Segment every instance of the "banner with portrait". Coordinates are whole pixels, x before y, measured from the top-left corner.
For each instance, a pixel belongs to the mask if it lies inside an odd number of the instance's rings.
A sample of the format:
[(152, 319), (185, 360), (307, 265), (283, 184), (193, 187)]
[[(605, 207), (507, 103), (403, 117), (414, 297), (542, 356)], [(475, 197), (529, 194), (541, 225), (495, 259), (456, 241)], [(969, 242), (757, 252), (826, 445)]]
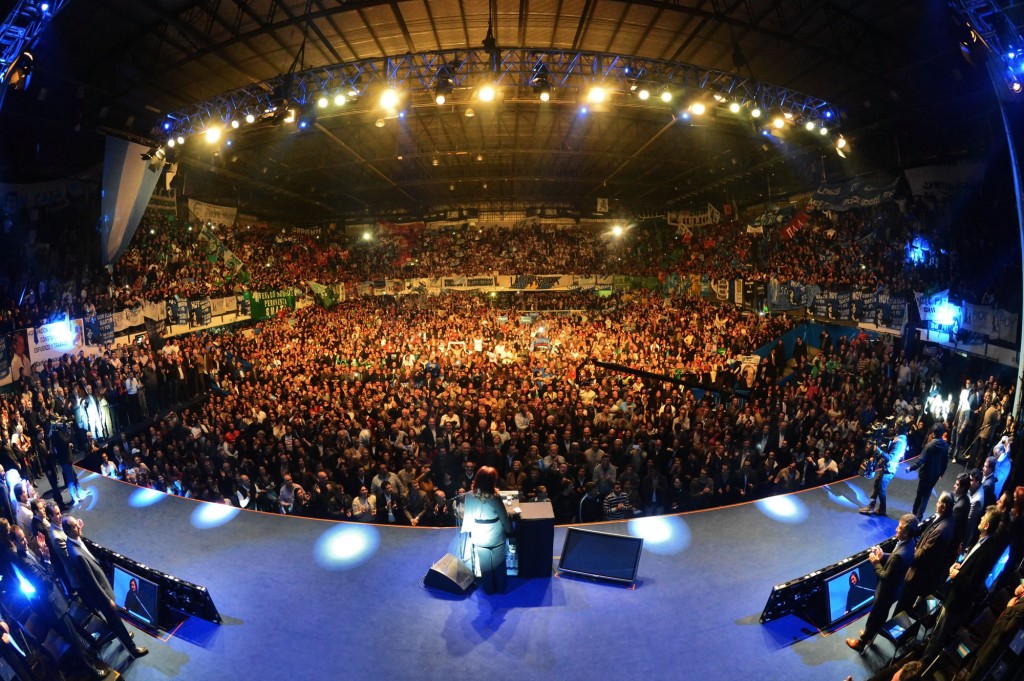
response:
[[(75, 354), (85, 349), (85, 338), (84, 325), (81, 319), (54, 322), (28, 330), (26, 337), (28, 345), (28, 354), (32, 363), (43, 362), (49, 359), (58, 359), (63, 356)], [(14, 349), (17, 351), (17, 342)], [(15, 366), (14, 360), (11, 368)]]

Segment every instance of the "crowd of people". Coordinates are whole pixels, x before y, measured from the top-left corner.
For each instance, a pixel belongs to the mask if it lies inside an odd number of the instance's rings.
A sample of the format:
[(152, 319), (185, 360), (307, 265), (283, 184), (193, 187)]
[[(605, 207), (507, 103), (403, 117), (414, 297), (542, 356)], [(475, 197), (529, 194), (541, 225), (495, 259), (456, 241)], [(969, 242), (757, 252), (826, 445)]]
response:
[[(147, 211), (128, 248), (113, 266), (101, 267), (93, 258), (81, 257), (80, 245), (58, 230), (43, 259), (28, 247), (11, 264), (14, 272), (31, 264), (32, 269), (0, 281), (7, 300), (0, 301), (0, 329), (24, 328), (67, 316), (90, 318), (94, 313), (132, 308), (144, 301), (221, 296), (242, 292), (304, 287), (307, 281), (351, 284), (382, 279), (465, 275), (572, 274), (656, 276), (667, 282), (669, 276), (698, 274), (717, 279), (796, 281), (825, 288), (873, 292), (882, 288), (899, 295), (953, 285), (970, 303), (997, 303), (990, 275), (972, 286), (965, 276), (967, 256), (977, 250), (964, 243), (964, 256), (934, 234), (926, 263), (908, 263), (906, 246), (940, 215), (916, 203), (902, 213), (894, 202), (840, 213), (809, 211), (800, 228), (784, 239), (785, 222), (767, 226), (759, 233), (750, 232), (742, 222), (729, 221), (682, 230), (660, 222), (643, 222), (614, 235), (607, 226), (558, 224), (530, 220), (516, 226), (466, 223), (459, 226), (379, 225), (371, 230), (285, 230), (260, 224), (231, 227), (181, 218), (161, 210)], [(225, 262), (224, 249), (235, 257), (231, 263)], [(210, 235), (219, 243), (211, 251)]]
[[(499, 470), (499, 488), (518, 492), (522, 501), (551, 500), (558, 522), (580, 522), (705, 508), (794, 490), (858, 473), (869, 452), (870, 426), (881, 418), (900, 417), (921, 433), (933, 420), (918, 405), (939, 365), (904, 361), (890, 342), (865, 336), (815, 339), (822, 351), (810, 354), (801, 338), (789, 357), (775, 340), (793, 325), (786, 317), (760, 316), (649, 292), (609, 297), (581, 312), (544, 314), (525, 325), (516, 310), (497, 308), (485, 297), (461, 295), (350, 300), (328, 311), (314, 306), (233, 334), (199, 333), (173, 341), (161, 354), (194, 372), (211, 391), (210, 399), (179, 410), (141, 433), (111, 438), (103, 472), (162, 491), (262, 510), (339, 519), (379, 520), (383, 482), (390, 482), (403, 512), (392, 515), (397, 523), (454, 522), (449, 501), (465, 490), (475, 470), (484, 464)], [(737, 358), (765, 345), (771, 348), (749, 383)], [(667, 377), (658, 381), (602, 368), (605, 362)], [(550, 307), (564, 294), (536, 294), (551, 297)]]

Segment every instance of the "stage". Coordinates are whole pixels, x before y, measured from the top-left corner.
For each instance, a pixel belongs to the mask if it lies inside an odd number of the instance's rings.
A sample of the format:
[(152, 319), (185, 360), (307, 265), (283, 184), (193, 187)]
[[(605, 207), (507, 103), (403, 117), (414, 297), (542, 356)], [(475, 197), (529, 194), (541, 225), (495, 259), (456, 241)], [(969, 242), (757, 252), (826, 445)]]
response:
[[(293, 518), (245, 511), (168, 496), (80, 471), (89, 499), (70, 513), (85, 518), (84, 535), (142, 563), (207, 587), (225, 622), (219, 626), (192, 619), (162, 642), (138, 633), (137, 641), (152, 653), (130, 664), (115, 642), (104, 657), (132, 681), (187, 679), (191, 681), (274, 678), (311, 679), (336, 678), (437, 679), (481, 674), (511, 681), (552, 676), (559, 679), (630, 678), (683, 679), (781, 678), (812, 681), (866, 678), (892, 651), (881, 638), (862, 658), (845, 646), (842, 639), (857, 632), (860, 620), (827, 637), (792, 617), (762, 626), (757, 620), (773, 585), (815, 570), (891, 536), (900, 514), (910, 511), (917, 477), (902, 470), (889, 488), (889, 518), (866, 517), (856, 511), (866, 503), (872, 481), (859, 478), (759, 502), (696, 513), (588, 526), (610, 532), (641, 534), (646, 542), (635, 588), (568, 577), (510, 581), (507, 594), (489, 597), (477, 590), (464, 598), (430, 592), (421, 587), (424, 573), (457, 542), (455, 529), (391, 528)], [(938, 490), (951, 488), (958, 467), (952, 466)], [(554, 553), (558, 555), (566, 531), (556, 527)]]

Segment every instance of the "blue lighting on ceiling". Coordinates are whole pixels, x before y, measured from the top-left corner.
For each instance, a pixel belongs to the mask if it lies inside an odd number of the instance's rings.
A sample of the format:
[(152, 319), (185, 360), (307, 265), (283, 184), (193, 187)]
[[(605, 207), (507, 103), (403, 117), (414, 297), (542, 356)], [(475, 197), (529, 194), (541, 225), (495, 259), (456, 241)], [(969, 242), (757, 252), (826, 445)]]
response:
[(763, 129), (761, 132), (762, 135), (768, 137), (766, 136), (770, 136), (770, 131), (767, 129)]
[(631, 519), (627, 525), (629, 533), (633, 536), (644, 539), (644, 549), (661, 555), (672, 555), (680, 553), (689, 547), (691, 539), (691, 533), (685, 521), (679, 516), (653, 516)]
[(780, 522), (792, 524), (802, 523), (807, 519), (809, 512), (805, 504), (795, 495), (771, 496), (756, 502), (755, 506), (763, 513), (769, 517)]
[(141, 508), (153, 505), (161, 501), (167, 497), (167, 494), (158, 490), (146, 488), (140, 488), (132, 493), (129, 498), (129, 505), (135, 508)]
[(322, 534), (314, 546), (314, 557), (320, 566), (329, 570), (347, 570), (357, 567), (367, 561), (376, 551), (380, 542), (380, 534), (375, 526), (360, 524), (338, 524)]
[(832, 118), (832, 112), (830, 111), (826, 111), (825, 114), (825, 118), (829, 119)]
[(207, 502), (203, 502), (194, 510), (191, 516), (191, 524), (198, 529), (209, 529), (221, 526), (231, 521), (241, 510), (230, 505), (213, 503)]
[(165, 121), (162, 126), (164, 131), (170, 131), (173, 124), (169, 121)]
[(582, 106), (579, 111), (581, 115), (585, 115), (588, 113), (588, 109), (586, 106)]

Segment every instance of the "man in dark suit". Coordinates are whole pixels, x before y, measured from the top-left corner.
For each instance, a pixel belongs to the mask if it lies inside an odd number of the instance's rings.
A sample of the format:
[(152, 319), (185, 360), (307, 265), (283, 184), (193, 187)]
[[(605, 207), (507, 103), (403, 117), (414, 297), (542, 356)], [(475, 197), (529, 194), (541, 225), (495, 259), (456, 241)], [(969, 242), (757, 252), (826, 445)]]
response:
[(932, 660), (956, 631), (975, 603), (977, 595), (998, 557), (998, 542), (994, 541), (993, 536), (998, 529), (1001, 515), (996, 507), (989, 507), (984, 513), (979, 524), (979, 538), (962, 560), (952, 565), (949, 570), (950, 587), (934, 630), (920, 659), (924, 661)]
[(394, 490), (392, 481), (385, 481), (381, 487), (381, 494), (377, 496), (376, 511), (376, 522), (381, 524), (400, 525), (413, 525), (413, 518), (402, 495)]
[(134, 659), (148, 654), (148, 649), (135, 645), (132, 637), (117, 611), (113, 590), (102, 568), (85, 543), (82, 537), (82, 522), (73, 517), (69, 516), (63, 518), (62, 526), (67, 538), (67, 546), (69, 561), (77, 577), (79, 595), (87, 606), (102, 614), (108, 626), (114, 633)]
[(76, 627), (69, 613), (69, 604), (62, 591), (58, 586), (49, 565), (28, 550), (28, 541), (22, 529), (16, 525), (12, 527), (0, 521), (0, 541), (4, 545), (1, 550), (4, 576), (17, 582), (17, 577), (12, 568), (17, 567), (21, 577), (31, 585), (35, 594), (31, 601), (31, 609), (50, 628), (56, 631), (67, 643), (78, 668), (89, 671), (89, 678), (104, 679), (111, 671), (90, 649)]
[(952, 518), (953, 498), (949, 492), (943, 492), (938, 499), (936, 516), (929, 527), (923, 533), (917, 543), (912, 564), (908, 571), (905, 586), (895, 609), (896, 613), (909, 610), (919, 598), (934, 592), (945, 579), (953, 558), (950, 548), (952, 543), (954, 526)]
[(949, 450), (948, 443), (942, 438), (946, 431), (944, 423), (940, 423), (934, 425), (930, 438), (924, 447), (917, 461), (908, 467), (908, 471), (919, 470), (917, 494), (912, 511), (920, 521), (925, 515), (930, 497), (935, 485), (944, 474), (947, 466)]
[(857, 639), (846, 639), (846, 645), (860, 653), (870, 644), (888, 618), (891, 607), (898, 599), (907, 571), (912, 563), (914, 552), (914, 543), (913, 538), (916, 532), (917, 518), (912, 514), (905, 514), (900, 519), (896, 532), (897, 543), (892, 552), (886, 556), (879, 547), (874, 547), (869, 553), (868, 557), (874, 568), (878, 578), (874, 601), (865, 626)]

